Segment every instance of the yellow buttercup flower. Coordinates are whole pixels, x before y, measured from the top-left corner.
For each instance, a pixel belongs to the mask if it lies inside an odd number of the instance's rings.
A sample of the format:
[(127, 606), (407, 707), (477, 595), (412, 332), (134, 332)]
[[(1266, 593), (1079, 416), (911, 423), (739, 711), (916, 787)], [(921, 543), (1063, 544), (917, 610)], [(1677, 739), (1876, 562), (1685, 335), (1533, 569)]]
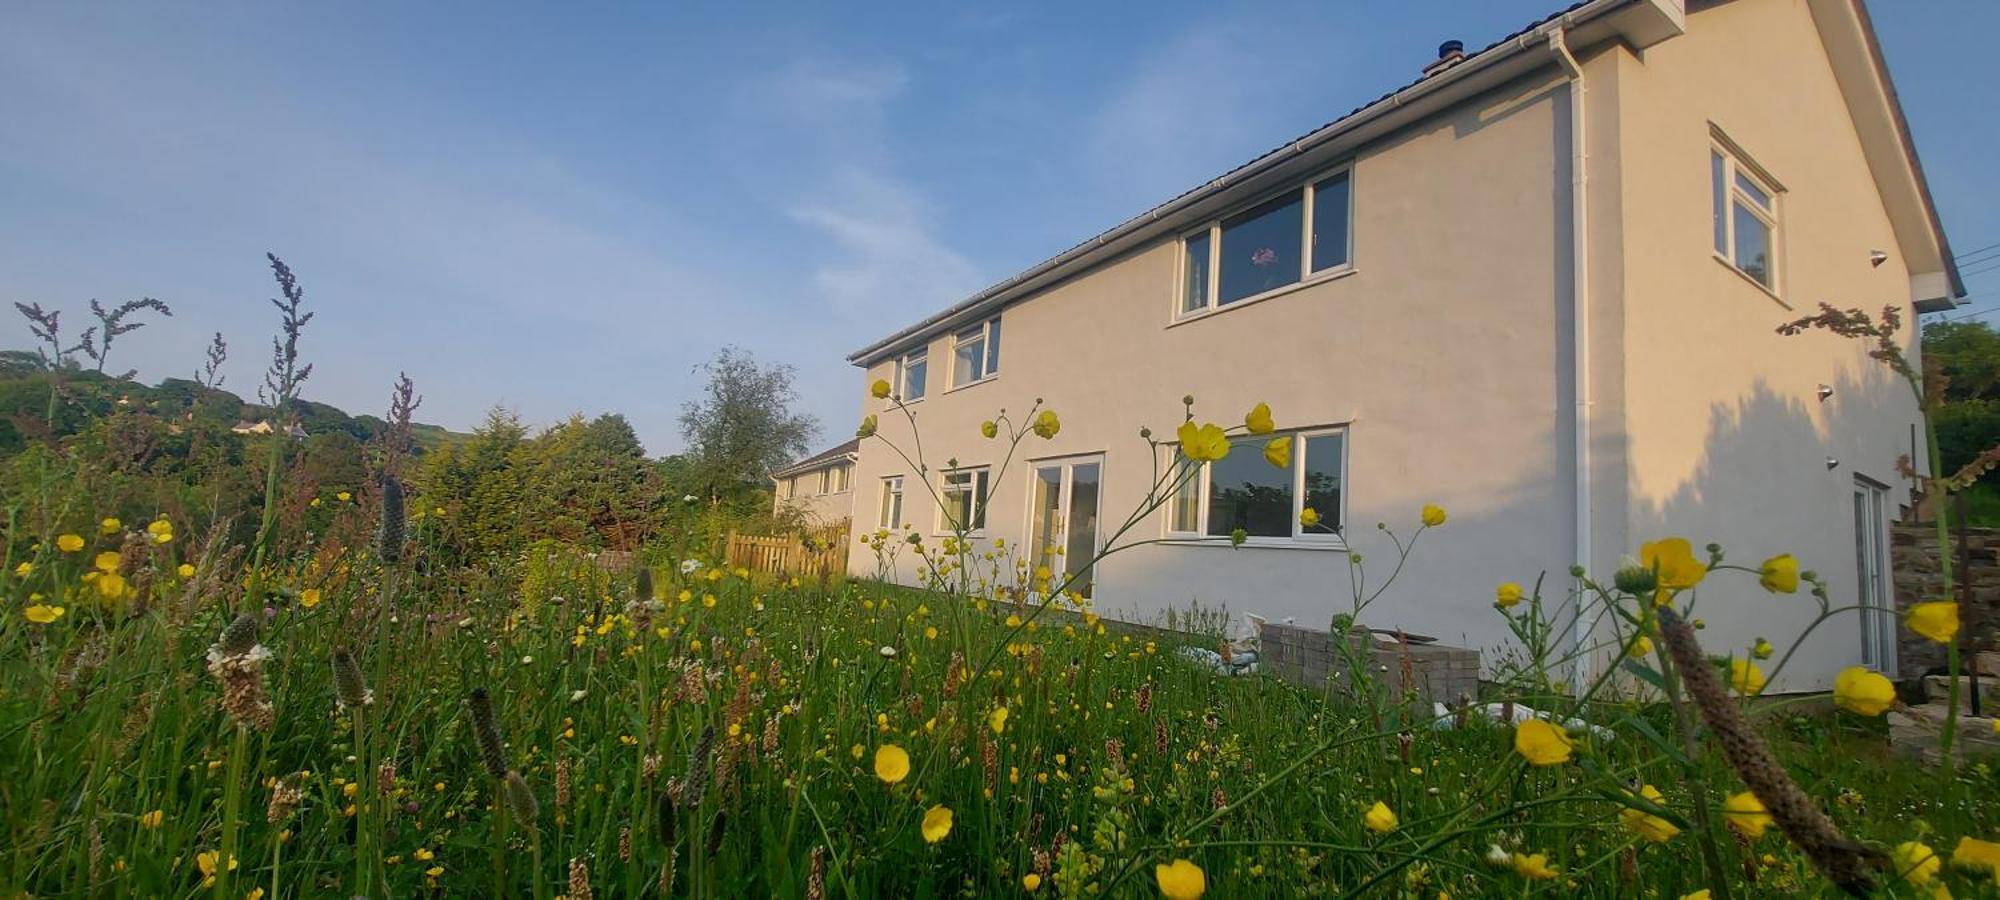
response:
[(1007, 720), (1009, 716), (1009, 711), (1007, 707), (1002, 706), (991, 711), (988, 716), (988, 725), (995, 734), (1004, 732)]
[(1316, 510), (1311, 507), (1305, 507), (1301, 512), (1299, 519), (1300, 523), (1303, 528), (1310, 529), (1318, 526), (1321, 520), (1321, 516)]
[(188, 578), (194, 576), (196, 569), (192, 564), (186, 563), (181, 563), (177, 569), (177, 574), (182, 578)]
[(2000, 882), (2000, 843), (1991, 842), (1970, 837), (1961, 837), (1952, 854), (1952, 864), (1960, 868), (1985, 872), (1992, 875)]
[(1206, 888), (1205, 874), (1199, 866), (1187, 859), (1176, 859), (1168, 864), (1157, 864), (1155, 868), (1156, 882), (1163, 896), (1171, 900), (1197, 900), (1204, 895)]
[(103, 574), (93, 582), (100, 596), (108, 600), (116, 600), (125, 596), (128, 588), (128, 582), (123, 576), (114, 572)]
[(1775, 648), (1767, 638), (1758, 637), (1752, 647), (1751, 652), (1752, 657), (1760, 660), (1769, 658), (1774, 654)]
[(1218, 461), (1226, 457), (1231, 449), (1225, 431), (1211, 423), (1198, 426), (1190, 420), (1178, 427), (1177, 433), (1182, 455), (1193, 462), (1207, 462)]
[(147, 525), (147, 532), (156, 537), (163, 535), (170, 537), (173, 531), (173, 527), (171, 521), (163, 517), (155, 520)]
[(1942, 861), (1931, 847), (1917, 841), (1906, 841), (1895, 846), (1891, 854), (1894, 873), (1911, 884), (1923, 885), (1931, 881), (1942, 867)]
[(1745, 837), (1754, 840), (1760, 838), (1773, 821), (1762, 801), (1750, 790), (1729, 795), (1722, 807), (1722, 813), (1727, 823)]
[(1495, 606), (1501, 609), (1509, 609), (1521, 602), (1524, 595), (1524, 589), (1519, 583), (1507, 582), (1499, 585), (1496, 589), (1496, 595)]
[(873, 414), (869, 414), (864, 417), (856, 430), (856, 436), (860, 438), (866, 438), (874, 435), (877, 431), (878, 426), (877, 417)]
[(1760, 567), (1759, 583), (1766, 590), (1773, 593), (1796, 593), (1800, 581), (1798, 560), (1789, 553), (1777, 555), (1766, 560)]
[(115, 517), (107, 517), (102, 520), (100, 524), (100, 532), (104, 535), (112, 535), (118, 533), (122, 527), (122, 521)]
[(1665, 591), (1677, 591), (1692, 588), (1703, 580), (1707, 572), (1706, 565), (1695, 557), (1690, 543), (1686, 538), (1672, 537), (1643, 544), (1640, 553), (1641, 565), (1657, 574), (1658, 587)]
[(110, 573), (118, 573), (122, 559), (120, 552), (106, 551), (96, 555), (93, 562), (94, 567), (101, 572)]
[(1679, 900), (1711, 900), (1711, 893), (1710, 889), (1704, 888), (1680, 896)]
[(997, 436), (998, 432), (998, 428), (997, 423), (991, 420), (985, 420), (980, 427), (980, 433), (984, 438), (991, 439)]
[[(1645, 840), (1655, 843), (1664, 843), (1679, 834), (1679, 828), (1664, 818), (1641, 809), (1627, 807), (1620, 810), (1619, 815), (1622, 825)], [(1649, 784), (1641, 786), (1639, 796), (1657, 805), (1664, 805), (1665, 797), (1653, 786)]]
[(880, 399), (884, 399), (889, 397), (892, 391), (891, 385), (888, 381), (881, 379), (877, 379), (870, 385), (870, 394), (874, 397)]
[(879, 747), (875, 754), (873, 767), (878, 778), (889, 785), (901, 782), (908, 776), (910, 769), (910, 760), (907, 752), (898, 746), (892, 744)]
[(1426, 504), (1422, 507), (1420, 516), (1422, 524), (1427, 527), (1438, 527), (1446, 523), (1447, 517), (1446, 511), (1442, 507), (1435, 504)]
[(1260, 402), (1245, 416), (1245, 424), (1249, 432), (1253, 434), (1267, 434), (1274, 430), (1275, 426), (1273, 417), (1269, 407), (1266, 403)]
[(1273, 466), (1280, 469), (1288, 469), (1291, 461), (1292, 441), (1291, 436), (1283, 436), (1271, 440), (1266, 443), (1263, 452), (1264, 459)]
[(82, 550), (85, 545), (85, 541), (81, 536), (74, 534), (63, 534), (57, 538), (57, 546), (62, 552), (73, 553)]
[(54, 606), (43, 603), (35, 603), (24, 608), (23, 614), (30, 622), (38, 624), (50, 624), (63, 616), (66, 612), (66, 608), (62, 606)]
[(1516, 873), (1533, 880), (1547, 880), (1556, 878), (1559, 874), (1557, 870), (1549, 865), (1546, 854), (1525, 854), (1515, 853), (1510, 856), (1511, 865)]
[(1514, 739), (1514, 749), (1532, 765), (1545, 766), (1560, 764), (1571, 760), (1573, 751), (1573, 742), (1561, 727), (1540, 719), (1530, 719), (1517, 726)]
[(1948, 644), (1954, 639), (1959, 628), (1959, 605), (1953, 601), (1931, 601), (1914, 604), (1910, 609), (1905, 622), (1910, 630), (1937, 643)]
[(1635, 658), (1643, 658), (1652, 652), (1653, 646), (1650, 638), (1642, 634), (1634, 637), (1628, 648), (1628, 655)]
[(1029, 893), (1033, 893), (1037, 892), (1041, 884), (1041, 877), (1035, 873), (1031, 872), (1024, 875), (1021, 882), (1025, 892)]
[(942, 805), (932, 807), (926, 812), (921, 827), (922, 836), (927, 843), (936, 843), (944, 839), (952, 829), (953, 821), (953, 811)]
[(17, 577), (25, 578), (31, 575), (35, 568), (33, 562), (23, 561), (15, 567), (14, 572)]
[(322, 600), (322, 594), (320, 590), (316, 588), (308, 588), (301, 592), (300, 597), (300, 605), (305, 608), (312, 608), (318, 605)]
[(1759, 694), (1766, 684), (1765, 675), (1755, 663), (1747, 660), (1731, 660), (1729, 683), (1732, 689), (1745, 696)]
[(1059, 418), (1054, 411), (1045, 409), (1038, 414), (1032, 424), (1031, 429), (1036, 435), (1045, 439), (1051, 439), (1059, 432), (1061, 425)]
[(1364, 825), (1371, 830), (1380, 833), (1388, 833), (1397, 827), (1398, 819), (1394, 812), (1384, 802), (1378, 801), (1363, 816)]
[(1864, 716), (1880, 715), (1892, 706), (1896, 698), (1895, 686), (1885, 676), (1856, 665), (1843, 670), (1837, 675), (1834, 685), (1834, 698), (1837, 706)]
[(159, 828), (163, 821), (163, 810), (156, 809), (138, 816), (138, 822), (142, 827), (150, 830)]

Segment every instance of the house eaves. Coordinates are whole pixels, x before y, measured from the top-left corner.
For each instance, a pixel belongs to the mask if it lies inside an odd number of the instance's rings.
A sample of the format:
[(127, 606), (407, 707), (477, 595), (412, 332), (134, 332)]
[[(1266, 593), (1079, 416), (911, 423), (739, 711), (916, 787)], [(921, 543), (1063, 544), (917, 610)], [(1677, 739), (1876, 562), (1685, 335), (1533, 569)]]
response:
[(867, 345), (846, 357), (850, 363), (863, 367), (905, 351), (934, 336), (976, 321), (1013, 301), (1047, 289), (1199, 221), (1240, 198), (1272, 188), (1406, 126), (1505, 83), (1554, 64), (1546, 43), (1549, 33), (1566, 28), (1572, 46), (1587, 47), (1617, 40), (1641, 49), (1683, 33), (1685, 26), (1684, 0), (1585, 0), (1532, 24), (1468, 56), (1456, 64), (1390, 92), (1318, 128), (925, 319)]
[(1862, 0), (1808, 0), (1808, 5), (1857, 131), (1867, 163), (1881, 196), (1904, 261), (1911, 274), (1911, 300), (1920, 314), (1953, 310), (1967, 292), (1945, 234), (1871, 18)]
[(859, 441), (858, 437), (824, 451), (796, 461), (771, 473), (770, 478), (775, 480), (824, 468), (839, 462), (852, 462), (858, 457)]

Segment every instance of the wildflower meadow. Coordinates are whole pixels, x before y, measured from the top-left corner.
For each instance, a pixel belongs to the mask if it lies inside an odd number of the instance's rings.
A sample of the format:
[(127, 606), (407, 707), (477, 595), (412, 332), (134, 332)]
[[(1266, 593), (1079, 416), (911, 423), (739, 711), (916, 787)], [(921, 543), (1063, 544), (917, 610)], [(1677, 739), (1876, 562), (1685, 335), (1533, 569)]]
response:
[[(0, 623), (0, 891), (9, 896), (253, 897), (1307, 897), (1995, 895), (2000, 869), (2000, 774), (1978, 758), (1926, 767), (1895, 754), (1884, 739), (1895, 686), (1859, 668), (1843, 674), (1833, 697), (1761, 698), (1790, 648), (1702, 632), (1701, 609), (1735, 603), (1803, 603), (1828, 621), (1850, 607), (1783, 547), (1723, 548), (1661, 534), (1616, 573), (1558, 571), (1466, 600), (1505, 620), (1521, 652), (1492, 662), (1480, 696), (1432, 701), (1386, 688), (1367, 637), (1348, 642), (1350, 678), (1319, 685), (1217, 675), (1200, 654), (1227, 646), (1219, 623), (1190, 614), (1174, 630), (1106, 620), (1017, 548), (883, 531), (853, 536), (860, 560), (919, 559), (924, 583), (904, 586), (838, 572), (776, 574), (730, 566), (698, 525), (657, 529), (631, 550), (610, 553), (598, 539), (466, 542), (470, 500), (424, 474), (411, 444), (382, 440), (346, 480), (311, 477), (282, 435), (247, 444), (227, 490), (251, 499), (226, 515), (219, 481), (163, 482), (105, 445), (123, 412), (63, 436), (53, 427), (5, 460), (4, 613)], [(1430, 505), (1382, 527), (1399, 551), (1387, 562), (1329, 553), (1327, 584), (1369, 583), (1322, 624), (1345, 632), (1397, 591), (1391, 570), (1431, 565), (1426, 535), (1459, 525)], [(1133, 438), (1198, 462), (1230, 454), (1233, 439), (1271, 433), (1284, 410), (1208, 412), (1188, 397), (1185, 421)], [(281, 425), (299, 409), (308, 319), (296, 279), (273, 259), (284, 298), (266, 398)], [(1053, 403), (981, 426), (1008, 460), (1064, 427)], [(1948, 643), (1959, 625), (1952, 604), (1917, 607), (1905, 627)], [(50, 316), (52, 427), (72, 402)], [(1129, 523), (1165, 504), (1189, 469), (1169, 466)], [(407, 435), (414, 394), (405, 382), (385, 433)], [(1293, 448), (1276, 436), (1261, 451), (1281, 466)], [(1581, 621), (1599, 623), (1582, 643), (1558, 639)], [(1144, 538), (1112, 533), (1106, 555)], [(858, 432), (883, 441), (872, 416)], [(883, 415), (919, 416), (897, 401)]]

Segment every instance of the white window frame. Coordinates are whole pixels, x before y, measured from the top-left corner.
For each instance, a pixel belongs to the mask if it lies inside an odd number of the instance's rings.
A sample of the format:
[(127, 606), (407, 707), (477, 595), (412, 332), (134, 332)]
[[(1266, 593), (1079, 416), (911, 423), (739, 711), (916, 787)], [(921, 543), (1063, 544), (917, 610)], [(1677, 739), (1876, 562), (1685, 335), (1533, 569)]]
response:
[(882, 487), (878, 500), (878, 528), (894, 530), (902, 527), (904, 493), (904, 475), (894, 475), (881, 478)]
[(851, 474), (849, 465), (843, 464), (829, 468), (830, 489), (827, 493), (840, 493), (847, 492), (850, 488), (850, 482)]
[[(1000, 316), (994, 316), (977, 324), (960, 329), (952, 335), (951, 358), (951, 390), (967, 387), (994, 379), (998, 376), (1000, 347), (995, 333), (999, 330)], [(975, 378), (965, 379), (960, 369), (959, 350), (962, 344), (979, 342), (982, 374)], [(968, 338), (969, 333), (977, 336)]]
[[(1176, 239), (1176, 268), (1171, 313), (1171, 322), (1192, 320), (1250, 304), (1348, 274), (1354, 270), (1354, 216), (1355, 180), (1353, 163), (1349, 161), (1317, 173), (1310, 177), (1231, 208), (1198, 226), (1181, 232)], [(1297, 280), (1220, 305), (1222, 223), (1233, 216), (1293, 192), (1303, 192), (1302, 218), (1299, 251), (1301, 274)], [(1342, 173), (1347, 176), (1346, 246), (1343, 263), (1317, 270), (1313, 269), (1313, 228), (1317, 185)], [(1208, 240), (1207, 304), (1190, 311), (1182, 307), (1187, 295), (1187, 241), (1205, 234)]]
[[(1348, 512), (1352, 491), (1349, 475), (1352, 444), (1351, 430), (1346, 424), (1282, 431), (1252, 437), (1253, 442), (1233, 447), (1230, 453), (1261, 452), (1262, 445), (1275, 437), (1293, 437), (1291, 535), (1287, 537), (1252, 536), (1246, 537), (1245, 546), (1285, 548), (1346, 549), (1345, 530), (1351, 527)], [(1341, 440), (1340, 481), (1340, 508), (1337, 513), (1342, 532), (1305, 531), (1299, 521), (1306, 495), (1304, 456), (1305, 446), (1313, 437), (1339, 436)], [(1207, 534), (1210, 502), (1212, 463), (1203, 463), (1194, 483), (1198, 484), (1195, 531), (1174, 531), (1172, 495), (1162, 510), (1162, 536), (1170, 543), (1230, 546), (1231, 540), (1227, 535), (1214, 536)], [(1169, 472), (1180, 456), (1178, 443), (1162, 445), (1166, 455), (1165, 465)], [(1245, 436), (1237, 435), (1233, 440), (1244, 440)]]
[[(1719, 132), (1713, 132), (1711, 144), (1709, 199), (1712, 217), (1715, 196), (1714, 163), (1718, 158), (1722, 165), (1721, 175), (1724, 185), (1722, 219), (1722, 248), (1710, 246), (1714, 257), (1760, 289), (1776, 298), (1782, 298), (1784, 279), (1781, 206), (1784, 189), (1777, 181)], [(1736, 258), (1736, 211), (1739, 206), (1766, 226), (1769, 237), (1769, 285), (1747, 271)], [(1742, 188), (1738, 181), (1739, 176), (1764, 192), (1769, 201), (1768, 205), (1760, 204)]]
[[(965, 488), (971, 492), (971, 500), (968, 506), (968, 526), (965, 532), (967, 536), (983, 536), (987, 526), (987, 507), (992, 491), (990, 466), (969, 466), (939, 471), (938, 499), (933, 533), (940, 536), (958, 533), (952, 528), (947, 506), (954, 492), (950, 480), (955, 476), (966, 475), (969, 480)], [(979, 490), (983, 484), (985, 491)]]
[[(928, 394), (932, 383), (928, 365), (928, 345), (909, 350), (897, 358), (894, 371), (893, 390), (893, 397), (899, 398), (906, 404), (922, 401)], [(925, 366), (924, 393), (913, 397), (908, 390), (907, 377), (911, 362), (922, 362)]]

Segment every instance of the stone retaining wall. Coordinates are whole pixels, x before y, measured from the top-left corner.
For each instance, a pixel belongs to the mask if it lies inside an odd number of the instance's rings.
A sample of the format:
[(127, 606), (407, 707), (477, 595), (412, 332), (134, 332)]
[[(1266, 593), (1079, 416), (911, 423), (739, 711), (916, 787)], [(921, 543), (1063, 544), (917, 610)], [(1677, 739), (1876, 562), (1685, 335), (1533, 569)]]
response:
[[(1954, 575), (1970, 586), (1969, 601), (1961, 609), (1963, 651), (1967, 660), (1980, 650), (2000, 649), (1995, 640), (1995, 626), (2000, 624), (2000, 528), (1967, 528), (1966, 532), (1971, 571), (1958, 572), (1957, 534), (1952, 535)], [(1894, 525), (1891, 537), (1891, 561), (1895, 607), (1900, 611), (1917, 602), (1937, 598), (1943, 587), (1938, 565), (1935, 525), (1926, 523)], [(1945, 647), (1898, 627), (1898, 680), (1912, 683), (1931, 671), (1941, 671), (1945, 664)]]
[[(1411, 689), (1426, 701), (1458, 705), (1462, 698), (1478, 698), (1480, 659), (1479, 651), (1436, 644), (1405, 644), (1357, 631), (1349, 638), (1368, 648), (1364, 657), (1374, 669), (1373, 675), (1397, 695)], [(1327, 631), (1266, 622), (1260, 632), (1260, 668), (1267, 673), (1310, 688), (1324, 688), (1331, 677), (1337, 685), (1347, 682), (1347, 661)]]

